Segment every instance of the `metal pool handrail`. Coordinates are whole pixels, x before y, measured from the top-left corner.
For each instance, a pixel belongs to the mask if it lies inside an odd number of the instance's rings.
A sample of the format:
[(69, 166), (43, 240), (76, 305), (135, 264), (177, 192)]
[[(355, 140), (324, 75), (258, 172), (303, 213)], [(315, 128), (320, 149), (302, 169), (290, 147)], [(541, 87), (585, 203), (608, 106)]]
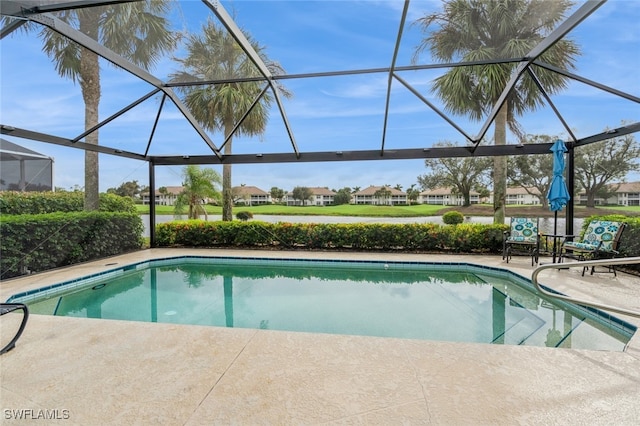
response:
[(539, 266), (533, 271), (531, 280), (536, 289), (546, 296), (567, 301), (572, 303), (618, 313), (635, 317), (640, 318), (640, 312), (599, 303), (588, 301), (550, 292), (542, 288), (538, 282), (537, 278), (540, 272), (547, 269), (563, 269), (571, 267), (600, 266), (606, 266), (636, 264), (640, 264), (640, 257), (629, 257), (623, 258), (596, 260), (575, 262), (548, 264)]

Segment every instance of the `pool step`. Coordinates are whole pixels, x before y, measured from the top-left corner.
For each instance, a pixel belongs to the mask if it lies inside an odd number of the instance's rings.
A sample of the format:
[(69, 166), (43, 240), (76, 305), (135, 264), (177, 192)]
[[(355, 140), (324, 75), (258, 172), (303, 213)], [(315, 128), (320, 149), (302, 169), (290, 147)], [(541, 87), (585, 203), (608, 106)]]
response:
[(496, 343), (514, 345), (519, 345), (526, 344), (527, 340), (539, 333), (540, 330), (545, 323), (538, 318), (531, 316), (523, 316), (518, 320), (507, 328), (504, 333), (495, 337), (492, 343)]

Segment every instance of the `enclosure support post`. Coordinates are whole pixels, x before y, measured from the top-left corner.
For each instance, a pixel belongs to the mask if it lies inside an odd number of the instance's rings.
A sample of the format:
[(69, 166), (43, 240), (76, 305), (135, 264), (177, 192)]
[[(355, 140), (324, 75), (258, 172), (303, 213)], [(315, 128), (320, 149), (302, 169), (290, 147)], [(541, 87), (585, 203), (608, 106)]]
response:
[(566, 206), (566, 216), (565, 235), (574, 235), (574, 230), (573, 226), (574, 222), (574, 211), (576, 191), (575, 190), (575, 175), (574, 171), (575, 163), (575, 144), (571, 143), (568, 147), (568, 154), (567, 181), (570, 198)]
[(151, 159), (148, 164), (149, 164), (149, 223), (150, 243), (150, 247), (152, 248), (156, 247), (155, 224), (156, 215), (155, 196), (155, 167), (154, 163)]

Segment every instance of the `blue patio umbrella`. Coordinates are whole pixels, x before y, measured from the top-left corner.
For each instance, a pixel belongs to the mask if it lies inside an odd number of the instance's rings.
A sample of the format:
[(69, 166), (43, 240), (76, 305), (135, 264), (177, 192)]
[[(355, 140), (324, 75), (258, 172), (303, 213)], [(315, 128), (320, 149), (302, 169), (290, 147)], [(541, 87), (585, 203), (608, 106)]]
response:
[(553, 177), (547, 196), (549, 202), (550, 210), (556, 212), (560, 211), (566, 205), (570, 198), (564, 177), (565, 165), (564, 154), (567, 150), (565, 144), (562, 140), (557, 139), (550, 149), (552, 151), (554, 156), (553, 163)]
[[(570, 199), (570, 195), (564, 178), (565, 165), (564, 154), (567, 150), (565, 143), (559, 139), (554, 142), (550, 150), (553, 152), (553, 177), (547, 196), (549, 202), (550, 210), (554, 212), (554, 235), (557, 235), (557, 214), (567, 203)], [(554, 263), (555, 261), (555, 243), (556, 239), (554, 236)]]

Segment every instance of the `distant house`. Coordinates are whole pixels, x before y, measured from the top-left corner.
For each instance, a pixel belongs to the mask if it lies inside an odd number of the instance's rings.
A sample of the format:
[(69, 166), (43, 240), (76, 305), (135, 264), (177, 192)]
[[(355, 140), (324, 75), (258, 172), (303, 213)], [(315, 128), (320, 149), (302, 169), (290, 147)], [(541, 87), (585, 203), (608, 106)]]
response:
[[(404, 205), (408, 203), (407, 197), (406, 193), (395, 188), (379, 186), (369, 186), (369, 187), (357, 192), (353, 194), (351, 202), (353, 204), (387, 205)], [(375, 194), (384, 187), (391, 194), (387, 197), (381, 197)]]
[[(334, 204), (334, 197), (336, 194), (335, 192), (327, 188), (321, 187), (309, 187), (312, 194), (311, 199), (305, 202), (304, 205), (326, 206)], [(303, 205), (303, 202), (300, 200), (295, 200), (293, 197), (293, 192), (288, 192), (283, 199), (287, 205)]]
[(541, 195), (539, 190), (536, 188), (528, 188), (526, 189), (522, 187), (508, 187), (506, 190), (506, 196), (505, 205), (538, 205), (542, 204), (542, 197), (547, 195)]
[[(581, 205), (586, 205), (588, 200), (588, 198), (585, 190), (583, 188), (576, 196), (576, 204)], [(594, 204), (597, 205), (603, 205), (605, 204), (609, 201), (601, 197), (596, 196), (594, 200)], [(611, 200), (611, 204), (617, 204), (617, 195), (614, 195)]]
[[(182, 186), (166, 186), (166, 194), (161, 194), (158, 189), (155, 192), (155, 205), (168, 205), (172, 206), (175, 205), (178, 195), (182, 192), (183, 188)], [(140, 194), (142, 198), (142, 203), (146, 205), (150, 203), (150, 192), (144, 192)]]
[[(464, 205), (464, 196), (461, 194), (452, 194), (451, 188), (440, 187), (421, 192), (418, 200), (421, 204), (440, 205), (457, 205), (459, 206)], [(470, 195), (470, 204), (477, 204), (481, 202), (479, 193), (471, 190)]]
[(232, 192), (234, 197), (234, 203), (237, 205), (247, 205), (249, 206), (265, 204), (270, 204), (272, 201), (271, 194), (257, 187), (253, 186), (240, 185), (232, 188)]
[(615, 197), (610, 198), (607, 200), (607, 204), (615, 204), (623, 206), (640, 206), (640, 182), (630, 182), (626, 183), (621, 183), (609, 185), (613, 188), (617, 188), (615, 191)]
[[(640, 205), (640, 182), (627, 182), (623, 183), (613, 183), (607, 185), (609, 191), (614, 192), (612, 196), (606, 199), (596, 196), (595, 200), (595, 205), (603, 205), (638, 206)], [(586, 192), (583, 188), (576, 196), (577, 204), (584, 205), (587, 203), (587, 197)]]

